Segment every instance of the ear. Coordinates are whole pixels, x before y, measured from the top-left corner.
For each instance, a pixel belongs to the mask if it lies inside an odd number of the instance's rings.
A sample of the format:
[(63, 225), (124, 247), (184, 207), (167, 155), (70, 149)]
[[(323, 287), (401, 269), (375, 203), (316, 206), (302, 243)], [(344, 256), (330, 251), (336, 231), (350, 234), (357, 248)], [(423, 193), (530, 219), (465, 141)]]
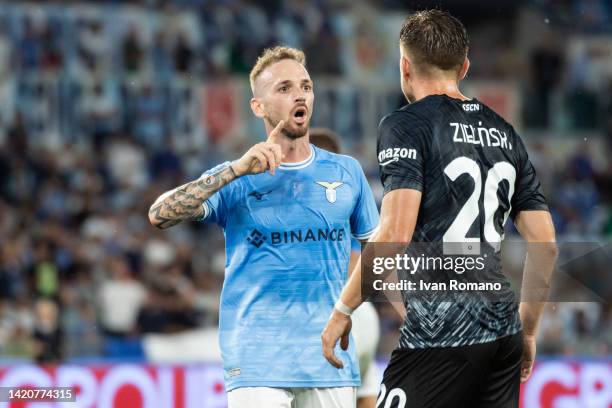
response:
[(404, 80), (408, 80), (409, 77), (411, 73), (410, 70), (411, 66), (410, 62), (407, 57), (402, 55), (400, 58), (400, 67), (401, 75)]
[(252, 111), (256, 117), (260, 118), (264, 118), (265, 116), (264, 108), (263, 103), (260, 98), (253, 97), (250, 101), (250, 104)]
[(459, 80), (463, 80), (465, 77), (468, 71), (470, 66), (470, 62), (467, 56), (466, 56), (461, 69), (459, 73)]

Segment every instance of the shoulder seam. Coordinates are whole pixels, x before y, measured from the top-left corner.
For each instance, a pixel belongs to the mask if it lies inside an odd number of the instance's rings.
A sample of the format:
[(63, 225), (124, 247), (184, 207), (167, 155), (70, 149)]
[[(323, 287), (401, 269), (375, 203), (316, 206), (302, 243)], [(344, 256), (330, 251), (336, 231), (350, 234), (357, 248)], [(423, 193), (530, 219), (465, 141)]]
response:
[[(431, 121), (429, 117), (417, 111), (411, 110), (404, 110), (398, 109), (388, 114), (383, 117), (380, 123), (381, 124), (389, 118), (393, 116), (397, 116), (405, 114), (406, 115), (412, 115), (419, 118), (419, 119), (427, 121)], [(443, 101), (438, 101), (436, 105), (434, 105), (437, 109), (442, 102)]]

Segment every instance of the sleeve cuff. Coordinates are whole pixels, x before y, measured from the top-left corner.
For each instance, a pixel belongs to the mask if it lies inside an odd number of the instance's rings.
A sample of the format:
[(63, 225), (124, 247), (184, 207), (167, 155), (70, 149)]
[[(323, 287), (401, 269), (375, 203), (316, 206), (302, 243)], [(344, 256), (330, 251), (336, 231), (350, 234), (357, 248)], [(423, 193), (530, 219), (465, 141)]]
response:
[(197, 220), (200, 221), (205, 221), (209, 216), (211, 212), (210, 208), (207, 201), (204, 201), (202, 205), (203, 209), (203, 213), (201, 217)]
[(549, 206), (545, 203), (535, 203), (537, 204), (526, 205), (522, 207), (518, 208), (512, 208), (511, 211), (510, 215), (513, 220), (516, 217), (518, 213), (525, 211), (550, 211)]
[(352, 234), (354, 238), (355, 238), (361, 241), (369, 239), (378, 229), (378, 226), (376, 226), (376, 227), (367, 232), (359, 234)]
[(404, 178), (397, 177), (391, 179), (389, 183), (385, 183), (384, 190), (383, 194), (386, 194), (394, 190), (401, 189), (411, 189), (419, 191), (423, 191), (423, 184), (421, 180), (419, 180)]

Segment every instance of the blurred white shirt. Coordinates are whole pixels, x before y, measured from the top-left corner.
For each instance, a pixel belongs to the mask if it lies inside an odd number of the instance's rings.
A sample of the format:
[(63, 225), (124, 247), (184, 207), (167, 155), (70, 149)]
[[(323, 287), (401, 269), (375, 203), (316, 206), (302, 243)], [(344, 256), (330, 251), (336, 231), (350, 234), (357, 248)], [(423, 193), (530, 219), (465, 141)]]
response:
[(146, 291), (142, 284), (136, 281), (128, 281), (110, 280), (101, 285), (100, 292), (100, 296), (101, 318), (103, 325), (108, 330), (120, 332), (130, 332), (135, 326), (139, 311), (146, 298)]

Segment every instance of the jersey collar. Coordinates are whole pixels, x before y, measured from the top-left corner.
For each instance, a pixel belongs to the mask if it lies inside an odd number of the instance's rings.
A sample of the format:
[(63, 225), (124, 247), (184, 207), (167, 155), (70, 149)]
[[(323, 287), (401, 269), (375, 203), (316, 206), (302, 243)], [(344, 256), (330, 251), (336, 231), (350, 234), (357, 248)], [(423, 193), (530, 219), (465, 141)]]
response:
[(279, 167), (280, 169), (287, 170), (295, 170), (302, 169), (308, 166), (314, 161), (315, 157), (315, 151), (312, 145), (308, 145), (310, 146), (311, 153), (310, 156), (306, 159), (302, 161), (298, 162), (286, 163), (282, 163)]

